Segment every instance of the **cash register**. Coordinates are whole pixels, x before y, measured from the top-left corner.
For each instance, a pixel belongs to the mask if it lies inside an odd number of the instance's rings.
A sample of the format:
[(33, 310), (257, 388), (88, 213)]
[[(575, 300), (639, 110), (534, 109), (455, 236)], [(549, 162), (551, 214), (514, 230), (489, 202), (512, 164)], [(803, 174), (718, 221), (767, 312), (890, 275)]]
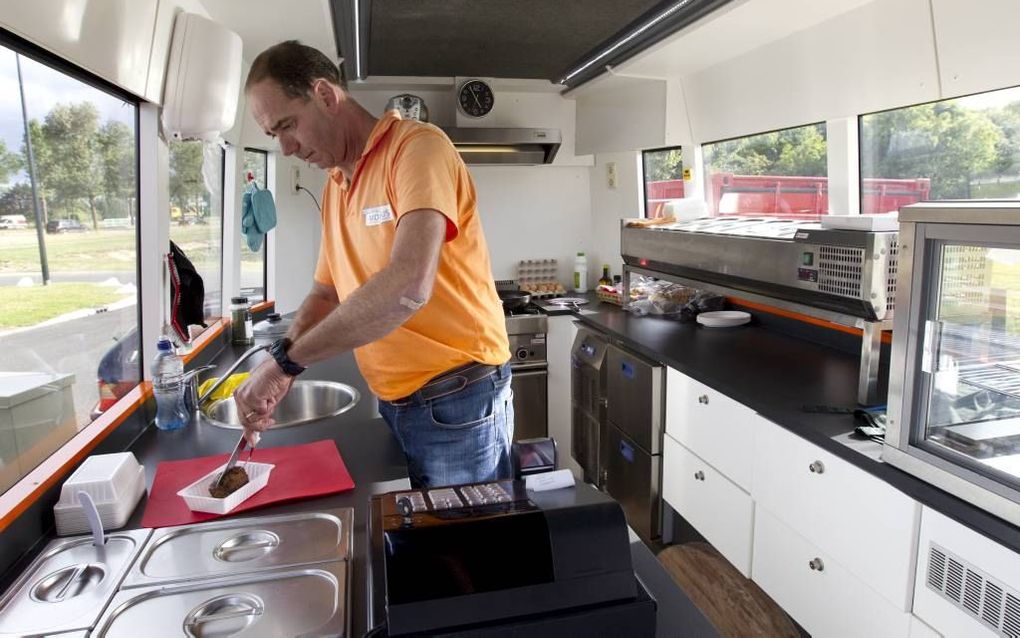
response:
[(369, 527), (369, 623), (372, 635), (485, 636), (527, 636), (599, 635), (654, 636), (656, 606), (633, 573), (628, 532), (622, 508), (615, 500), (585, 484), (543, 492), (528, 492), (520, 479), (495, 482), (392, 492), (372, 497)]

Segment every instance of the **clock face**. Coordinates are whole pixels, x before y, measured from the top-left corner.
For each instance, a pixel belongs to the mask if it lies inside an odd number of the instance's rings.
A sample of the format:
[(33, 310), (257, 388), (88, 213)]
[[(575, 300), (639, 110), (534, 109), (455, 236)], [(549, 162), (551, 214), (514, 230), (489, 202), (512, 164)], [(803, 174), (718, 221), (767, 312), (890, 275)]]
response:
[(488, 114), (492, 110), (494, 103), (494, 98), (492, 90), (490, 86), (484, 82), (479, 80), (470, 80), (461, 86), (458, 96), (458, 102), (462, 112), (471, 117), (482, 117)]

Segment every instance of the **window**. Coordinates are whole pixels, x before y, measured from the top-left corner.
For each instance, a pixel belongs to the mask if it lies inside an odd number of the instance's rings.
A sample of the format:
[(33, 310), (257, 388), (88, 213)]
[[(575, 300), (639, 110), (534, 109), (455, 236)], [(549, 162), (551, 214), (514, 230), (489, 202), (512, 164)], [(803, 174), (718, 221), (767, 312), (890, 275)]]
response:
[(645, 216), (651, 218), (664, 216), (666, 205), (670, 202), (684, 197), (684, 190), (682, 152), (681, 147), (673, 147), (642, 151), (642, 162), (645, 188), (644, 193), (644, 204)]
[(19, 480), (141, 380), (141, 364), (137, 356), (139, 316), (137, 282), (138, 262), (137, 103), (125, 94), (41, 54), (24, 54), (30, 48), (0, 39), (0, 81), (7, 99), (0, 101), (0, 257), (0, 403), (0, 493)]
[(1020, 88), (1011, 88), (865, 115), (859, 117), (861, 172), (861, 213), (891, 213), (905, 205), (923, 200), (1013, 198), (1020, 197)]
[(222, 200), (224, 152), (218, 144), (198, 141), (171, 142), (169, 146), (170, 164), (169, 188), (170, 200), (170, 238), (186, 255), (202, 278), (205, 292), (205, 318), (221, 317), (222, 215)]
[[(240, 253), (241, 259), (240, 281), (241, 294), (248, 297), (251, 302), (264, 301), (266, 297), (266, 264), (267, 242), (263, 241), (261, 249), (256, 252), (251, 251), (246, 242), (242, 237)], [(254, 181), (259, 189), (267, 189), (268, 161), (268, 152), (256, 149), (244, 149), (244, 164), (242, 184), (247, 188), (250, 181)]]
[(771, 215), (795, 219), (815, 219), (828, 212), (827, 144), (825, 123), (820, 123), (703, 145), (706, 180), (706, 199), (711, 215), (745, 215), (758, 216)]

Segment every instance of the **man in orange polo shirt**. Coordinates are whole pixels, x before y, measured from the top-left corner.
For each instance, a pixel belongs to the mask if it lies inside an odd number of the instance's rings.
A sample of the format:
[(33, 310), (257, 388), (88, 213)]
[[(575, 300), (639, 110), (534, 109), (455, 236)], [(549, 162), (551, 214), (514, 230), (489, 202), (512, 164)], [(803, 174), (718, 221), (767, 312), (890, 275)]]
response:
[(278, 139), (283, 155), (292, 155), (330, 171), (322, 202), (322, 237), (312, 290), (298, 310), (288, 337), (273, 345), (273, 358), (258, 367), (234, 397), (247, 430), (260, 432), (271, 426), (273, 409), (306, 365), (353, 350), (362, 374), (379, 400), (381, 412), (406, 454), (412, 484), (419, 487), (494, 480), (511, 476), (509, 451), (513, 428), (508, 337), (476, 205), (476, 196), (471, 176), (447, 137), (435, 126), (402, 119), (392, 111), (377, 119), (350, 97), (335, 65), (321, 52), (290, 40), (267, 49), (255, 59), (245, 85), (253, 117), (268, 134)]

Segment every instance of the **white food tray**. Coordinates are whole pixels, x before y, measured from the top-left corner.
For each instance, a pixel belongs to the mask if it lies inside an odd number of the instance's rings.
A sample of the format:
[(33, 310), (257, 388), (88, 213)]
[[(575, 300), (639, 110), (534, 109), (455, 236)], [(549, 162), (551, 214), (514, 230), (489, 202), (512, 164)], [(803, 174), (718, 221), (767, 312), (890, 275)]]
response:
[(209, 495), (209, 487), (213, 480), (222, 472), (226, 463), (176, 493), (183, 498), (190, 510), (218, 514), (226, 514), (262, 489), (268, 484), (270, 473), (275, 466), (271, 464), (250, 462), (238, 462), (236, 466), (244, 468), (249, 478), (249, 482), (240, 488), (224, 498), (215, 498)]

